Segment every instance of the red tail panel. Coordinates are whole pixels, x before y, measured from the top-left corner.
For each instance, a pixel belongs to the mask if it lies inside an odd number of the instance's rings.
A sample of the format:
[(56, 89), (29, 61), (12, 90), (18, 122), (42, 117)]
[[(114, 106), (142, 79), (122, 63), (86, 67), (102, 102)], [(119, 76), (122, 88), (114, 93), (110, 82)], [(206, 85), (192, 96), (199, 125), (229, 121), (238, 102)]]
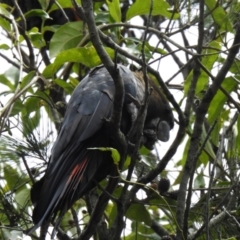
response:
[[(79, 181), (80, 180), (81, 180), (82, 177), (85, 170), (87, 164), (87, 160), (89, 159), (85, 158), (84, 161), (81, 162), (81, 164), (77, 164), (72, 171), (68, 179), (67, 184), (70, 182), (68, 181), (70, 181), (77, 177), (80, 177)], [(81, 175), (81, 176), (78, 175), (82, 174)]]

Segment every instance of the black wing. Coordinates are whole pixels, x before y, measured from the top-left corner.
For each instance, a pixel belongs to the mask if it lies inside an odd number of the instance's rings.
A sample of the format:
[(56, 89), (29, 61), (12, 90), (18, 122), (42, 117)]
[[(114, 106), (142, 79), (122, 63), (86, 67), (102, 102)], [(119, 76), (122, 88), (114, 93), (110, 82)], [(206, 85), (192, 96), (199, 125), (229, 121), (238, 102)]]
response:
[[(110, 134), (107, 129), (104, 129), (104, 119), (110, 117), (112, 111), (115, 88), (114, 83), (107, 70), (103, 67), (97, 67), (86, 76), (77, 87), (74, 92), (68, 105), (63, 123), (57, 139), (52, 150), (52, 155), (46, 173), (41, 182), (32, 187), (32, 200), (35, 205), (33, 216), (34, 223), (36, 224), (33, 230), (40, 226), (44, 220), (59, 211), (61, 216), (69, 209), (74, 202), (81, 197), (94, 186), (93, 179), (100, 181), (107, 176), (113, 163), (109, 153), (87, 150), (91, 147), (104, 147), (111, 146), (110, 138)], [(123, 66), (119, 65), (120, 73), (124, 81), (125, 93), (124, 105), (130, 106), (132, 103), (132, 107), (127, 107), (130, 120), (136, 113), (136, 107), (131, 101), (129, 94), (141, 102), (143, 98), (143, 86), (133, 75), (129, 69)]]

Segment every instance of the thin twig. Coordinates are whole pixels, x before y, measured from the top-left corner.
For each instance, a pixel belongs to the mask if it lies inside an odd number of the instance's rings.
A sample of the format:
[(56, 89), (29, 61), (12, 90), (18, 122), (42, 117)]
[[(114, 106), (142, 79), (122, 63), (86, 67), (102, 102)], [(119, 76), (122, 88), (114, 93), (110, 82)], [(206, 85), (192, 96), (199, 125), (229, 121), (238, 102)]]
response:
[(59, 4), (57, 0), (53, 0), (53, 1), (57, 6), (63, 15), (66, 21), (69, 22), (69, 19), (61, 5)]
[(78, 236), (81, 234), (81, 230), (79, 224), (78, 216), (74, 208), (73, 209), (73, 205), (71, 208), (71, 212), (72, 214), (75, 227), (76, 227)]
[[(195, 154), (198, 150), (199, 145), (201, 138), (202, 130), (202, 126), (207, 112), (211, 102), (219, 89), (226, 75), (234, 62), (236, 56), (239, 50), (239, 46), (238, 45), (240, 41), (240, 24), (238, 24), (236, 30), (236, 34), (231, 48), (229, 49), (229, 53), (225, 62), (215, 78), (214, 82), (210, 86), (196, 110), (196, 118), (195, 122), (192, 136), (188, 153), (188, 156), (184, 170), (184, 172), (180, 186), (180, 189), (178, 197), (177, 208), (177, 217), (181, 227), (182, 225), (182, 220), (184, 215), (185, 205), (185, 197), (188, 181), (191, 175), (193, 170), (193, 166), (196, 164), (194, 158)], [(181, 237), (178, 233), (179, 238)]]
[[(126, 153), (127, 145), (125, 139), (123, 135), (120, 131), (120, 122), (122, 117), (123, 95), (124, 91), (123, 82), (118, 69), (112, 61), (106, 52), (99, 36), (99, 32), (95, 24), (93, 10), (93, 6), (92, 1), (86, 0), (82, 0), (82, 5), (84, 14), (87, 21), (89, 31), (92, 43), (102, 62), (108, 71), (114, 82), (115, 88), (119, 90), (115, 92), (113, 106), (113, 110), (110, 122), (110, 125), (113, 127), (115, 135), (119, 142), (120, 154), (121, 158), (120, 163), (122, 165), (126, 157)], [(94, 233), (98, 224), (101, 219), (102, 215), (107, 204), (109, 199), (109, 195), (103, 192), (99, 198), (93, 211), (91, 217), (87, 226), (82, 233), (79, 238), (79, 240), (85, 240), (90, 238)], [(113, 191), (119, 180), (118, 178), (110, 178), (106, 191), (110, 193)]]
[[(16, 99), (16, 96), (20, 96), (21, 94), (19, 95), (21, 84), (22, 77), (23, 73), (23, 61), (21, 53), (21, 49), (19, 40), (20, 36), (17, 25), (14, 19), (11, 19), (7, 18), (13, 25), (16, 35), (17, 46), (16, 46), (19, 56), (20, 65), (19, 66), (19, 76), (16, 89), (15, 88), (15, 93), (13, 97), (8, 101), (7, 106), (0, 110), (0, 135), (1, 135), (3, 128), (7, 120), (11, 113), (13, 106), (13, 104), (18, 97)], [(5, 15), (4, 18), (6, 19)]]

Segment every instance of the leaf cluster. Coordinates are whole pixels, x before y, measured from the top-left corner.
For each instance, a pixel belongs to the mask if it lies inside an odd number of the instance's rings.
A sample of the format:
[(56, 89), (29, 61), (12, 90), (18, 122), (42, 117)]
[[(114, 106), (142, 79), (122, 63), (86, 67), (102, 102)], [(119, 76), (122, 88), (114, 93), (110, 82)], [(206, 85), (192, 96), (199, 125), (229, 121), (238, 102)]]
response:
[[(239, 5), (238, 1), (222, 1), (221, 6), (217, 0), (179, 2), (175, 1), (149, 0), (143, 1), (102, 0), (93, 2), (94, 25), (100, 39), (98, 43), (113, 62), (129, 65), (133, 69), (139, 69), (148, 73), (159, 85), (170, 102), (174, 112), (176, 125), (170, 143), (165, 146), (159, 144), (153, 153), (141, 147), (140, 151), (141, 161), (137, 162), (137, 157), (127, 158), (121, 174), (122, 179), (113, 193), (105, 202), (106, 206), (99, 212), (100, 220), (95, 229), (86, 227), (96, 213), (93, 206), (98, 204), (99, 195), (106, 193), (105, 188), (109, 179), (104, 180), (97, 188), (82, 200), (77, 201), (71, 210), (65, 214), (57, 238), (62, 239), (88, 239), (82, 237), (86, 228), (94, 239), (139, 239), (221, 239), (236, 239), (240, 238), (239, 211), (239, 144), (240, 140), (239, 95), (240, 62), (238, 57), (240, 38)], [(7, 64), (7, 69), (1, 69), (0, 80), (0, 135), (0, 209), (0, 239), (14, 239), (25, 236), (25, 230), (32, 226), (31, 212), (32, 206), (29, 197), (30, 187), (45, 171), (51, 148), (65, 112), (67, 100), (77, 85), (90, 69), (101, 64), (107, 65), (93, 43), (89, 19), (85, 19), (87, 9), (79, 2), (67, 0), (51, 1), (35, 0), (28, 4), (24, 1), (13, 1), (3, 0), (0, 4), (0, 25), (1, 29), (0, 48), (0, 61)], [(157, 186), (160, 178), (168, 178), (171, 183), (170, 189), (163, 193), (157, 191)], [(33, 239), (43, 239), (36, 233), (29, 236)], [(55, 18), (56, 14), (62, 14), (60, 18)], [(117, 164), (120, 157), (117, 152)]]

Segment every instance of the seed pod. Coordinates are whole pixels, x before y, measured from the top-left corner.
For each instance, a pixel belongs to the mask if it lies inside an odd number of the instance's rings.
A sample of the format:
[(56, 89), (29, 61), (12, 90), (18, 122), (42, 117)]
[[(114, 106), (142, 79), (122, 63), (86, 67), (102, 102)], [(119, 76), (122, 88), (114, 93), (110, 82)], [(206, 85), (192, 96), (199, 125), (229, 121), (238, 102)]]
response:
[(82, 214), (87, 214), (87, 211), (86, 210), (82, 210)]
[(170, 187), (170, 182), (168, 178), (161, 178), (159, 182), (158, 183), (158, 190), (160, 194), (166, 193), (168, 191)]

